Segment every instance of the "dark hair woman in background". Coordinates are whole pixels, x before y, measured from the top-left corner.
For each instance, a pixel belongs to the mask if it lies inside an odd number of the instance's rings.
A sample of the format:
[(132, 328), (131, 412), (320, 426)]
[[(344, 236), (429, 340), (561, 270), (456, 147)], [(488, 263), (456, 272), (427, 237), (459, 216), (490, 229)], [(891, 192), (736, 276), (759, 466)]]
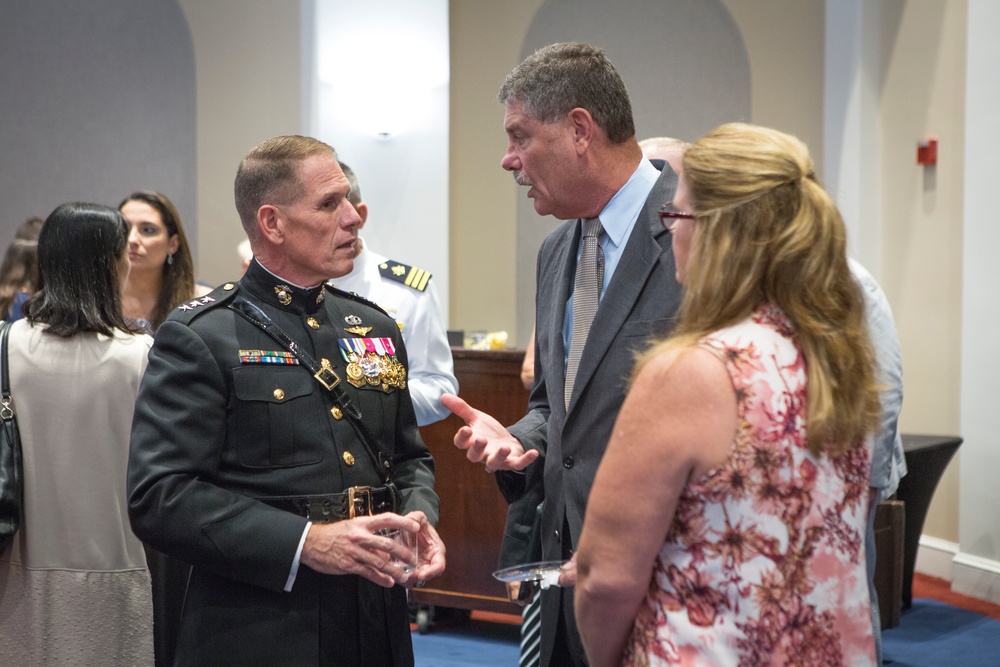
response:
[(38, 289), (25, 304), (25, 318), (11, 325), (9, 348), (11, 392), (15, 402), (23, 450), (24, 494), (22, 526), (10, 546), (0, 557), (0, 665), (84, 664), (133, 666), (153, 663), (151, 587), (143, 546), (131, 531), (126, 510), (126, 473), (132, 412), (152, 339), (135, 332), (122, 313), (122, 292), (129, 273), (128, 226), (117, 210), (92, 204), (62, 204), (45, 220), (38, 242)]
[(152, 191), (138, 191), (129, 195), (118, 207), (131, 229), (128, 241), (132, 270), (124, 293), (124, 314), (152, 335), (173, 309), (182, 303), (211, 291), (195, 283), (192, 254), (177, 209), (165, 195)]
[(5, 313), (4, 321), (12, 322), (22, 317), (22, 306), (34, 289), (37, 252), (37, 240), (44, 220), (37, 217), (31, 217), (18, 228), (14, 239), (8, 247), (0, 269), (0, 313)]

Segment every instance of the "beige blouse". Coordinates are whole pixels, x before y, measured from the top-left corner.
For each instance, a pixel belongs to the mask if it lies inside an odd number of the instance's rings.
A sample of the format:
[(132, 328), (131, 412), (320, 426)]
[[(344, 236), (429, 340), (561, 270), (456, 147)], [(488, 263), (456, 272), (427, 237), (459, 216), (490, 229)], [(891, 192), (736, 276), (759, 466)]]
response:
[(131, 532), (127, 514), (126, 473), (132, 412), (152, 339), (145, 335), (132, 336), (119, 331), (113, 338), (88, 332), (67, 339), (48, 334), (21, 319), (12, 326), (9, 347), (11, 390), (22, 441), (25, 488), (23, 523), (10, 548), (0, 555), (0, 664), (152, 664), (152, 612), (150, 583), (142, 544)]

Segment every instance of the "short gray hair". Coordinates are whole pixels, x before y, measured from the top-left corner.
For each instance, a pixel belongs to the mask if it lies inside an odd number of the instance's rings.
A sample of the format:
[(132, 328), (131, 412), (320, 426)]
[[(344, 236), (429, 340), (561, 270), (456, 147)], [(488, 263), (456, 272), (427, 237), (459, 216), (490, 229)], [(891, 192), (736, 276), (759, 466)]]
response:
[(251, 150), (239, 165), (234, 185), (236, 207), (248, 239), (255, 240), (258, 236), (256, 218), (258, 209), (270, 200), (274, 203), (288, 203), (303, 195), (303, 187), (298, 175), (299, 164), (309, 156), (326, 154), (336, 158), (336, 152), (331, 146), (317, 139), (296, 135), (274, 137), (263, 142)]
[(501, 104), (519, 102), (530, 116), (544, 123), (553, 122), (563, 117), (576, 107), (587, 110), (613, 143), (622, 143), (636, 135), (632, 110), (627, 90), (620, 76), (601, 49), (581, 42), (554, 43), (540, 49), (526, 59), (507, 75), (499, 91), (498, 99)]

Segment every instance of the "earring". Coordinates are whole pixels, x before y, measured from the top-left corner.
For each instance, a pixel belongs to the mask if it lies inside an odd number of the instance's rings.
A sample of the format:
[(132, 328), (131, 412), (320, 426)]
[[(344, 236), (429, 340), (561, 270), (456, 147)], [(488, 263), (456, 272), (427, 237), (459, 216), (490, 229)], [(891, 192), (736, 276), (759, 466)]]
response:
[(169, 254), (166, 261), (167, 265), (172, 265), (174, 260), (172, 254)]

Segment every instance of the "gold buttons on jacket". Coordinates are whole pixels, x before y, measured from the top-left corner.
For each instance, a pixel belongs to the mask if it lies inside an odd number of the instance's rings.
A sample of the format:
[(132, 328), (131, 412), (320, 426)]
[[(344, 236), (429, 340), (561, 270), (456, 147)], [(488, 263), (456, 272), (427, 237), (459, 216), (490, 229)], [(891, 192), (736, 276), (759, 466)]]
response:
[(343, 459), (347, 466), (353, 466), (355, 462), (354, 456), (350, 452), (346, 451), (343, 454)]
[(334, 419), (338, 421), (342, 419), (344, 415), (342, 411), (338, 406), (333, 406), (330, 411)]
[(231, 283), (226, 283), (223, 287), (224, 290), (229, 291), (233, 290), (235, 288), (235, 284)]
[(306, 321), (308, 325), (315, 330), (321, 328), (319, 323), (314, 317), (309, 317)]
[(280, 388), (276, 388), (273, 393), (274, 397), (279, 401), (283, 400), (285, 396), (285, 392), (281, 389)]

